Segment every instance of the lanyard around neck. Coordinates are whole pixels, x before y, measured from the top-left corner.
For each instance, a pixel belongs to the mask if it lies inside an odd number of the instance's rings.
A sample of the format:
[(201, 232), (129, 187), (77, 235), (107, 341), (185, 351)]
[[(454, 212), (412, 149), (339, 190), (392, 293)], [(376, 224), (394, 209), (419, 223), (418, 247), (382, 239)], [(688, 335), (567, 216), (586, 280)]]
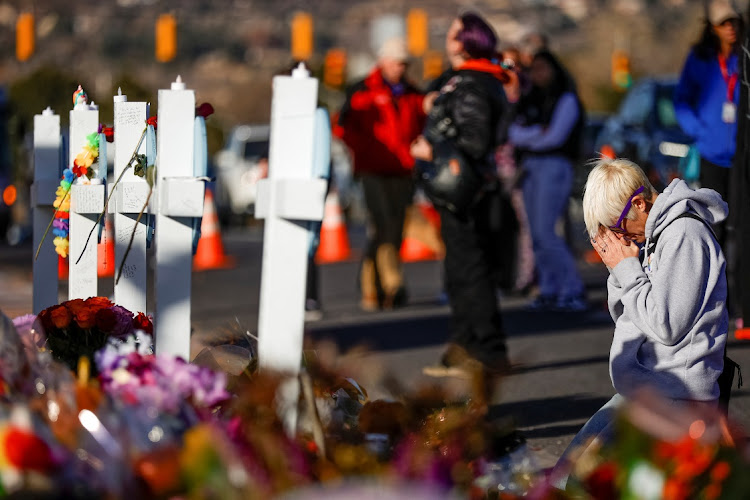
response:
[(729, 73), (727, 62), (727, 58), (720, 54), (718, 56), (718, 60), (722, 75), (724, 80), (727, 85), (727, 102), (733, 102), (734, 98), (734, 92), (738, 79), (738, 72)]

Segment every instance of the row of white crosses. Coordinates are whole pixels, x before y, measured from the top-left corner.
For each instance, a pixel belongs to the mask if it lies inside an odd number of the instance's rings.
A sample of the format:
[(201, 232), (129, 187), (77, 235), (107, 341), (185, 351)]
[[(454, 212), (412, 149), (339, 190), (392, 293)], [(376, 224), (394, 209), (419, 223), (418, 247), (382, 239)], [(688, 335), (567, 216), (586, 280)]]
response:
[[(190, 299), (193, 235), (193, 219), (203, 214), (205, 168), (194, 167), (195, 94), (178, 77), (169, 90), (158, 90), (157, 177), (147, 212), (155, 215), (158, 229), (155, 234), (156, 264), (154, 281), (155, 299), (154, 321), (156, 350), (190, 359)], [(116, 187), (108, 207), (114, 218), (116, 273), (120, 269), (133, 229), (135, 236), (123, 267), (123, 274), (114, 289), (114, 302), (134, 312), (146, 312), (147, 274), (146, 253), (147, 217), (135, 222), (148, 197), (149, 186), (146, 180), (135, 175), (131, 166)], [(106, 163), (100, 161), (91, 184), (74, 183), (70, 192), (69, 251), (70, 269), (68, 299), (93, 297), (98, 294), (96, 241), (98, 232), (95, 226), (106, 200)], [(34, 246), (36, 250), (55, 210), (52, 206), (60, 176), (60, 117), (49, 108), (34, 117), (34, 182), (32, 186), (32, 201), (34, 212)], [(115, 180), (126, 169), (136, 148), (140, 154), (145, 152), (147, 144), (143, 134), (148, 116), (148, 104), (144, 102), (128, 102), (126, 96), (119, 92), (114, 98)], [(49, 234), (33, 265), (33, 312), (37, 313), (45, 308), (58, 303), (58, 259)], [(69, 154), (66, 166), (72, 167), (74, 158), (86, 143), (86, 136), (99, 131), (99, 111), (96, 105), (80, 102), (70, 111)], [(92, 240), (83, 249), (93, 228)]]
[[(298, 375), (300, 368), (303, 341), (305, 284), (312, 232), (310, 222), (320, 222), (323, 217), (330, 152), (330, 127), (325, 114), (316, 109), (318, 83), (302, 66), (289, 75), (274, 77), (269, 158), (269, 177), (259, 183), (255, 217), (265, 219), (259, 319), (259, 358), (261, 367)], [(190, 302), (193, 218), (202, 216), (204, 184), (198, 180), (206, 173), (193, 171), (195, 94), (177, 78), (171, 89), (159, 91), (156, 201), (151, 200), (150, 211), (156, 218), (155, 335), (156, 351), (175, 354), (190, 360)], [(76, 185), (71, 202), (70, 238), (71, 242), (70, 298), (96, 296), (96, 252), (88, 250), (77, 267), (72, 265), (104, 204), (104, 185)], [(50, 110), (35, 117), (35, 183), (32, 190), (40, 195), (35, 200), (35, 245), (53, 212), (51, 206), (59, 174), (60, 120)], [(127, 171), (113, 196), (116, 243), (116, 270), (119, 268), (137, 216), (148, 195), (148, 187), (143, 179)], [(114, 96), (115, 178), (125, 169), (141, 136), (148, 113), (147, 103), (129, 103), (124, 95)], [(146, 233), (148, 228), (142, 220), (124, 267), (126, 271), (115, 289), (115, 302), (133, 311), (144, 311), (146, 303)], [(49, 240), (34, 265), (34, 312), (57, 303), (57, 258)], [(71, 165), (74, 154), (84, 143), (86, 135), (97, 130), (99, 121), (97, 109), (71, 110)], [(286, 414), (288, 430), (294, 427), (297, 413), (293, 410)], [(295, 401), (300, 388), (294, 383), (286, 398)]]

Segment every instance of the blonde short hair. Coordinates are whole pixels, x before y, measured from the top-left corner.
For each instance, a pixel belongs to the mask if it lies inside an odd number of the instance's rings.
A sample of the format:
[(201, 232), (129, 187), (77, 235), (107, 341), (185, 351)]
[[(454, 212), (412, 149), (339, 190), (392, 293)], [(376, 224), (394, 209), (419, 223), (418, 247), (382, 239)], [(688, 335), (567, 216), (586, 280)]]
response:
[[(592, 239), (601, 232), (602, 227), (608, 227), (618, 220), (628, 200), (641, 185), (645, 188), (642, 194), (645, 199), (651, 199), (656, 192), (643, 170), (636, 164), (626, 159), (618, 159), (603, 158), (596, 160), (592, 160), (593, 167), (588, 176), (583, 197), (583, 212), (586, 229)], [(636, 215), (632, 207), (627, 216), (628, 219), (635, 219)]]

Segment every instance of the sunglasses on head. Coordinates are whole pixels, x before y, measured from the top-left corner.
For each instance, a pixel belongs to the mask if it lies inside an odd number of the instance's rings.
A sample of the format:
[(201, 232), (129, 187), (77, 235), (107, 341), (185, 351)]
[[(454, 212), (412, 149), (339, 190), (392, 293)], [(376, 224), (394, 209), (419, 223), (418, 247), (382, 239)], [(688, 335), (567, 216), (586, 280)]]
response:
[(608, 227), (611, 231), (620, 234), (627, 234), (627, 232), (622, 226), (623, 222), (627, 216), (632, 207), (632, 203), (634, 198), (645, 190), (645, 186), (640, 186), (630, 197), (627, 202), (616, 224)]

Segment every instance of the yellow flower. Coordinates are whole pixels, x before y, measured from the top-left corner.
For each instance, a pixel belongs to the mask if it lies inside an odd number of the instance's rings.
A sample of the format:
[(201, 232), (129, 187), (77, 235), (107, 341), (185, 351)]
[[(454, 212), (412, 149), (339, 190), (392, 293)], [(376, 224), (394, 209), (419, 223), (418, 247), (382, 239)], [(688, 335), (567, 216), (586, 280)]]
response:
[(75, 161), (78, 165), (82, 166), (89, 167), (93, 164), (95, 157), (88, 152), (84, 147), (84, 151), (83, 151), (77, 155)]
[(56, 196), (60, 199), (66, 195), (67, 191), (66, 189), (61, 186), (58, 186), (56, 192)]
[(98, 146), (96, 145), (86, 144), (88, 145), (83, 146), (82, 150), (87, 153), (91, 155), (94, 159), (98, 157), (99, 152), (98, 151)]
[(205, 425), (198, 425), (186, 432), (183, 439), (183, 449), (180, 455), (180, 462), (181, 468), (194, 474), (206, 469), (211, 460), (215, 454), (213, 447), (213, 439), (211, 431), (209, 427)]
[(60, 211), (70, 212), (70, 196), (68, 196), (63, 198), (59, 197), (53, 202), (53, 207), (57, 208)]
[(54, 238), (53, 242), (55, 246), (55, 252), (65, 259), (68, 256), (69, 246), (69, 239), (65, 238), (59, 236)]

